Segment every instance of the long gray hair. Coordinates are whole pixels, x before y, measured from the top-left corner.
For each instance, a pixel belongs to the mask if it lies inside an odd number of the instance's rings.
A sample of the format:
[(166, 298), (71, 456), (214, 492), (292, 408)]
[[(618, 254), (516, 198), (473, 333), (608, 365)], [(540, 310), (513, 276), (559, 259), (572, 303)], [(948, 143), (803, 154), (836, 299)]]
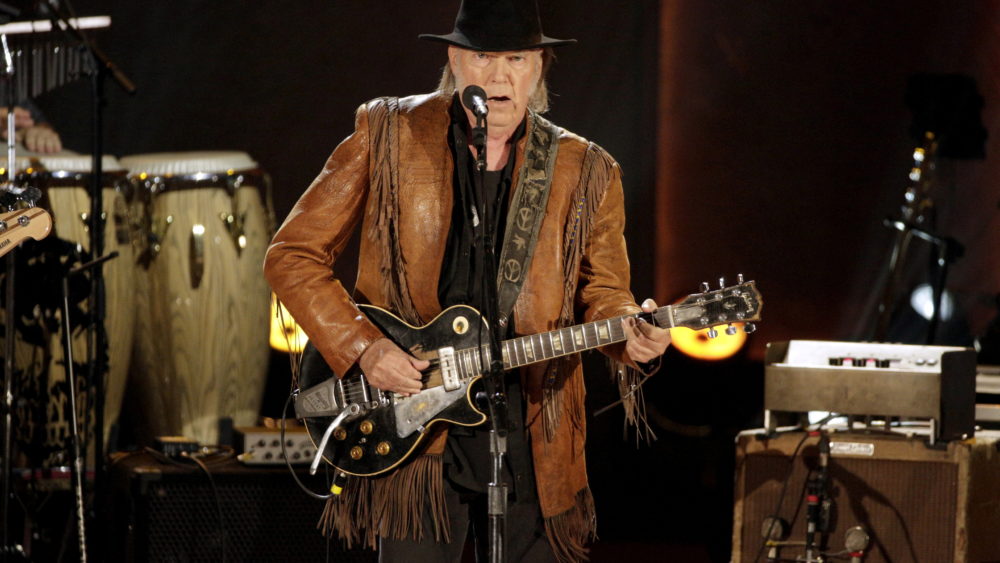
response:
[[(548, 70), (555, 59), (554, 51), (551, 47), (542, 48), (542, 69), (538, 83), (529, 101), (529, 109), (539, 114), (543, 114), (549, 110), (549, 94), (547, 86), (546, 77)], [(450, 63), (445, 63), (437, 90), (450, 95), (456, 91), (456, 80), (453, 72), (452, 72)]]

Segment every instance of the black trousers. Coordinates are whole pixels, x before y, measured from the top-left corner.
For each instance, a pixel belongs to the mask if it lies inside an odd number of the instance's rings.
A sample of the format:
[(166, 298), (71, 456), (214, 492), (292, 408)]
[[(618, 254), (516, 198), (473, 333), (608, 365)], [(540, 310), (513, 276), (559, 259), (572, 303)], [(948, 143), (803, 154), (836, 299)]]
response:
[[(485, 563), (490, 560), (489, 525), (486, 493), (460, 492), (448, 479), (444, 479), (444, 487), (452, 538), (451, 543), (439, 543), (431, 536), (419, 541), (381, 538), (379, 548), (379, 563), (457, 563), (461, 561), (467, 538), (471, 537), (474, 542), (477, 563)], [(539, 505), (536, 498), (526, 502), (513, 499), (508, 502), (508, 512), (506, 522), (506, 560), (512, 562), (541, 563), (554, 563), (556, 559), (544, 532), (544, 526)], [(432, 529), (429, 509), (424, 515), (424, 530)]]

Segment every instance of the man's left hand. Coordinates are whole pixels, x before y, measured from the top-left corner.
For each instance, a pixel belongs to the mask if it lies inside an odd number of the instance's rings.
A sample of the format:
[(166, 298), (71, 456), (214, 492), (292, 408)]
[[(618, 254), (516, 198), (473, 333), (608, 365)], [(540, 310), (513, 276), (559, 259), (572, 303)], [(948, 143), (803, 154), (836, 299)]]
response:
[[(664, 353), (671, 341), (669, 329), (659, 328), (647, 322), (631, 317), (627, 317), (621, 322), (627, 338), (626, 351), (630, 359), (637, 363), (646, 363), (655, 359)], [(646, 299), (641, 306), (643, 312), (654, 312), (657, 308), (657, 304), (651, 299)]]

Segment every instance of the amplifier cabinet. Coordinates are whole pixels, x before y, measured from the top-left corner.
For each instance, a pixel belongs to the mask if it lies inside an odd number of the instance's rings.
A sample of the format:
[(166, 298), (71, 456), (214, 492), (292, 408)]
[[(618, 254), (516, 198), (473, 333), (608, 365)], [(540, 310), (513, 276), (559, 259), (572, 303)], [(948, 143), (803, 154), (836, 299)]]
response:
[[(1000, 562), (1000, 458), (997, 451), (997, 435), (980, 433), (973, 439), (928, 447), (925, 436), (829, 432), (831, 451), (828, 466), (829, 523), (821, 545), (826, 553), (845, 552), (845, 531), (860, 525), (872, 539), (861, 560), (866, 563), (899, 562)], [(806, 534), (806, 486), (809, 478), (818, 474), (819, 436), (807, 436), (794, 459), (792, 455), (806, 434), (792, 431), (765, 439), (759, 431), (745, 431), (737, 439), (732, 562), (766, 561), (767, 551), (762, 552), (764, 520), (775, 515), (790, 524), (785, 541), (798, 544), (778, 547), (778, 558), (789, 561), (804, 555)]]
[[(109, 560), (131, 562), (222, 562), (224, 529), (226, 562), (314, 562), (331, 560), (348, 563), (374, 563), (378, 556), (371, 550), (345, 550), (338, 539), (327, 540), (316, 528), (324, 503), (307, 495), (298, 487), (285, 467), (246, 467), (234, 461), (210, 465), (214, 489), (205, 472), (191, 462), (172, 464), (162, 463), (145, 454), (130, 456), (114, 464), (111, 468), (113, 536)], [(323, 492), (325, 479), (308, 477), (304, 469), (297, 474), (316, 492)], [(224, 521), (220, 526), (220, 507)]]

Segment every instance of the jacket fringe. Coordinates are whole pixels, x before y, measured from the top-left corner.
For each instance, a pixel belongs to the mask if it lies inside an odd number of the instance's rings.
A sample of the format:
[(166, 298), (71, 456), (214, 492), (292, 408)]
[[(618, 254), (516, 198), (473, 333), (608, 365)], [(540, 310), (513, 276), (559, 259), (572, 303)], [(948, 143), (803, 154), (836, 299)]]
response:
[(379, 266), (381, 275), (383, 295), (387, 297), (391, 309), (408, 323), (419, 324), (420, 319), (410, 295), (406, 275), (406, 264), (399, 242), (398, 161), (398, 98), (381, 98), (368, 103), (367, 107), (369, 124), (371, 196), (374, 200), (368, 207), (368, 213), (376, 213), (377, 217), (367, 235), (387, 251), (382, 254)]
[[(451, 533), (443, 487), (443, 463), (440, 455), (421, 455), (406, 465), (382, 477), (350, 477), (341, 494), (328, 499), (318, 526), (323, 534), (330, 537), (334, 531), (349, 549), (356, 545), (376, 549), (378, 537), (420, 540), (431, 534), (437, 542), (451, 542)], [(425, 529), (427, 510), (430, 514), (431, 529)]]
[[(570, 326), (575, 318), (574, 310), (579, 268), (598, 208), (603, 201), (614, 163), (608, 154), (591, 141), (584, 156), (581, 176), (573, 195), (574, 213), (567, 223), (564, 233), (564, 243), (563, 272), (565, 272), (563, 301), (559, 319), (560, 327)], [(562, 389), (563, 379), (573, 372), (573, 367), (562, 361), (555, 361), (550, 364), (543, 390), (543, 424), (546, 439), (552, 441), (558, 429), (563, 405)]]
[(644, 441), (648, 444), (657, 438), (648, 421), (642, 387), (642, 382), (648, 376), (624, 363), (609, 359), (609, 367), (618, 388), (625, 415), (623, 433), (627, 439), (628, 430), (630, 426), (635, 428), (636, 446), (640, 445)]
[(557, 559), (561, 563), (572, 563), (588, 560), (589, 549), (587, 545), (597, 539), (596, 530), (596, 513), (592, 495), (589, 487), (581, 490), (577, 495), (575, 506), (566, 512), (544, 519), (544, 525), (549, 542)]

